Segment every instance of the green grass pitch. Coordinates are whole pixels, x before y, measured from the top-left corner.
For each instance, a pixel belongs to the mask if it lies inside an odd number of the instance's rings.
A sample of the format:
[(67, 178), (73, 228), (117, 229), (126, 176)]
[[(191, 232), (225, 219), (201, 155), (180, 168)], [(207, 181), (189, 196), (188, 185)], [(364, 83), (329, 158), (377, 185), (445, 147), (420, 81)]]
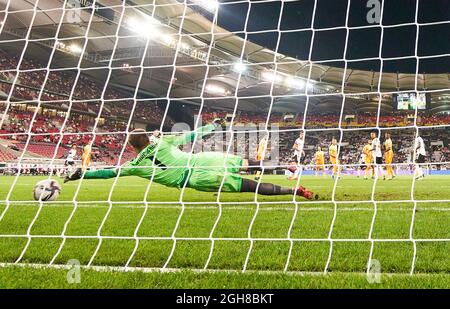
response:
[[(32, 199), (32, 188), (36, 182), (47, 177), (20, 176), (10, 193), (14, 177), (3, 175), (0, 179), (0, 212), (5, 214), (0, 222), (0, 263), (7, 265), (18, 261), (20, 265), (47, 264), (59, 253), (54, 260), (54, 265), (66, 265), (69, 260), (76, 259), (84, 266), (92, 259), (92, 266), (123, 267), (129, 260), (131, 269), (161, 268), (166, 262), (168, 268), (181, 270), (166, 273), (137, 271), (125, 272), (116, 270), (98, 271), (83, 268), (80, 284), (68, 284), (65, 269), (10, 266), (0, 268), (0, 287), (78, 287), (222, 288), (283, 288), (404, 287), (409, 288), (450, 287), (450, 237), (450, 202), (450, 176), (430, 176), (421, 181), (416, 182), (412, 191), (412, 177), (403, 176), (390, 181), (379, 180), (373, 191), (374, 181), (345, 176), (335, 184), (335, 204), (331, 201), (335, 181), (329, 178), (306, 176), (302, 177), (302, 184), (318, 193), (321, 199), (312, 203), (298, 198), (296, 205), (290, 196), (276, 197), (257, 196), (253, 194), (207, 193), (186, 189), (183, 195), (181, 190), (166, 188), (153, 183), (147, 191), (148, 181), (132, 177), (119, 179), (110, 194), (113, 180), (84, 180), (75, 196), (79, 182), (64, 184), (57, 203), (47, 203), (40, 207), (38, 203), (24, 202)], [(372, 258), (380, 262), (382, 275), (379, 283), (369, 283), (365, 274), (371, 250)], [(287, 180), (284, 176), (267, 175), (261, 180), (294, 187), (297, 182)], [(252, 223), (250, 235), (254, 240), (246, 266), (248, 272), (242, 273), (250, 246), (249, 228)], [(72, 212), (73, 216), (67, 225), (65, 243), (60, 236)], [(178, 239), (175, 246), (171, 236), (183, 210), (175, 235)], [(138, 247), (133, 237), (140, 221)], [(97, 231), (108, 213), (100, 232), (103, 239), (100, 246)], [(210, 256), (212, 242), (209, 238), (213, 229), (214, 247)], [(322, 274), (328, 262), (328, 275)], [(32, 237), (29, 243), (26, 236), (28, 230)], [(334, 240), (330, 251), (329, 235)], [(410, 275), (414, 257), (414, 274)], [(370, 236), (375, 240), (371, 249)], [(9, 193), (11, 203), (5, 203)], [(289, 229), (292, 241), (287, 240)], [(416, 242), (410, 241), (410, 232)], [(78, 201), (76, 211), (73, 201)], [(287, 263), (287, 273), (283, 273)]]

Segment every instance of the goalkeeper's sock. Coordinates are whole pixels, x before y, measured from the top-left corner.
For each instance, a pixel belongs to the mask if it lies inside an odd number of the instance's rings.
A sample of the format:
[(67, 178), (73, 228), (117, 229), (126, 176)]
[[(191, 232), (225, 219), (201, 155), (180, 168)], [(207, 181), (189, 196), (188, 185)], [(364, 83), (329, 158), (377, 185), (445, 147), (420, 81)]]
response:
[(241, 190), (241, 192), (257, 192), (258, 194), (265, 195), (291, 195), (295, 193), (295, 190), (291, 188), (283, 187), (269, 183), (261, 183), (258, 188), (258, 182), (251, 180), (247, 179), (243, 179)]

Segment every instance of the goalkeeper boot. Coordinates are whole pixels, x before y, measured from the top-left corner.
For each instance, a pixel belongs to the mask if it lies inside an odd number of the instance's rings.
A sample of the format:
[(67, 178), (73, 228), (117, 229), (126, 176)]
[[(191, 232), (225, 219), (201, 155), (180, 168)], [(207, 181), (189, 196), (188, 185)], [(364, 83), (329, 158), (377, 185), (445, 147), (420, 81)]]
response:
[(318, 199), (318, 195), (313, 195), (315, 194), (302, 186), (297, 187), (299, 188), (293, 189), (296, 195), (301, 196), (309, 200), (312, 200), (313, 198)]

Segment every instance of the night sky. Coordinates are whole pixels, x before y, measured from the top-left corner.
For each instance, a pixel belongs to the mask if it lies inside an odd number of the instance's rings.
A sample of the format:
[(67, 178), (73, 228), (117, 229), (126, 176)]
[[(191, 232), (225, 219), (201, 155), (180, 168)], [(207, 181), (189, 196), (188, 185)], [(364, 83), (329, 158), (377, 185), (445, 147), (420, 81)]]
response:
[[(419, 1), (418, 23), (426, 23), (447, 21), (443, 24), (420, 26), (418, 46), (418, 56), (426, 56), (440, 54), (450, 54), (450, 0), (384, 0), (382, 25), (395, 25), (415, 22), (416, 1)], [(245, 21), (249, 3), (226, 3), (233, 1), (220, 0), (221, 4), (218, 16), (218, 24), (230, 31), (240, 31), (239, 35), (245, 39), (245, 31), (265, 31), (261, 34), (248, 34), (247, 40), (275, 50), (279, 33), (276, 31), (281, 11), (281, 1), (271, 2), (252, 1), (247, 28), (245, 30)], [(349, 31), (347, 54), (344, 55), (346, 36), (346, 29), (333, 29), (316, 32), (311, 57), (313, 61), (340, 59), (354, 60), (365, 58), (378, 57), (381, 38), (381, 27), (366, 29), (353, 29)], [(285, 2), (279, 30), (297, 30), (293, 32), (281, 33), (278, 52), (306, 61), (309, 55), (312, 35), (312, 31), (308, 30), (311, 26), (314, 4), (314, 0), (301, 0), (292, 2)], [(401, 57), (410, 57), (406, 59), (383, 61), (383, 71), (412, 73), (416, 72), (415, 44), (417, 27), (413, 24), (391, 28), (384, 28), (382, 58)], [(368, 0), (318, 0), (313, 28), (320, 29), (345, 26), (348, 1), (350, 1), (350, 6), (348, 27), (367, 26), (366, 16), (369, 9), (366, 5)], [(421, 59), (419, 66), (419, 73), (450, 73), (450, 57), (440, 57), (435, 59)], [(350, 62), (347, 66), (350, 68), (380, 71), (380, 60)], [(327, 64), (343, 68), (343, 60)]]

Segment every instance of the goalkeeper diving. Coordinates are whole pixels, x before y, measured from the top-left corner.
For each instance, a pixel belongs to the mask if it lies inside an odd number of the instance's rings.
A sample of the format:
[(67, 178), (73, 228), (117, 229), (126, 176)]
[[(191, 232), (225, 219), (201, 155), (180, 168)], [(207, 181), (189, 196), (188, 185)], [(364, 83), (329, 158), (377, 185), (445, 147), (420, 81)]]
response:
[(201, 139), (226, 123), (223, 119), (215, 119), (212, 123), (182, 135), (150, 136), (142, 129), (137, 129), (131, 132), (127, 142), (132, 146), (137, 154), (136, 158), (117, 168), (91, 171), (76, 170), (65, 178), (64, 182), (77, 180), (81, 178), (88, 179), (107, 179), (119, 176), (136, 176), (148, 179), (164, 186), (180, 188), (187, 187), (201, 191), (216, 192), (256, 192), (263, 195), (292, 195), (299, 196), (309, 199), (318, 198), (313, 192), (301, 186), (297, 188), (284, 187), (270, 183), (259, 183), (242, 177), (238, 172), (252, 169), (256, 170), (260, 169), (262, 161), (244, 159), (238, 156), (219, 152), (208, 152), (190, 153), (182, 151), (179, 147), (194, 141), (196, 137)]

